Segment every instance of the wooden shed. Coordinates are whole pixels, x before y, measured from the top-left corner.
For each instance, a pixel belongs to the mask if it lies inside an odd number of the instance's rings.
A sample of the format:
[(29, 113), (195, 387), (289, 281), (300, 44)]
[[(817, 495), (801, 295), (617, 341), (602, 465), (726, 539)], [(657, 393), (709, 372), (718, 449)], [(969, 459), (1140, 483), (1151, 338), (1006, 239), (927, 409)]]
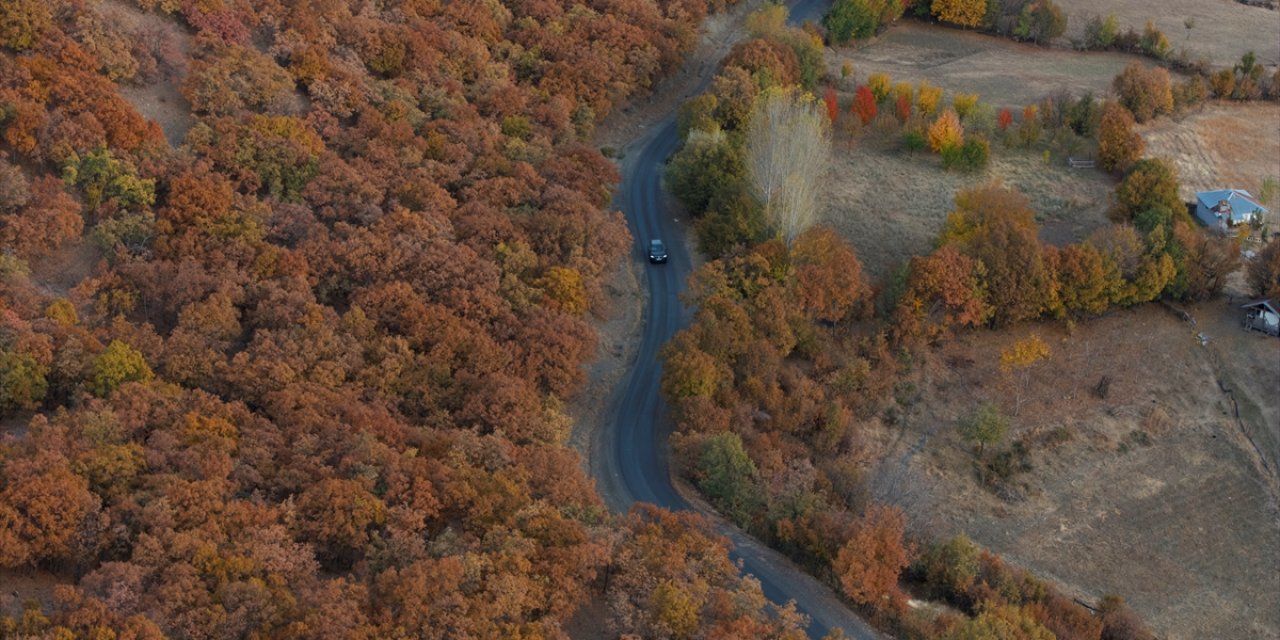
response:
[(1280, 311), (1271, 299), (1262, 299), (1242, 305), (1247, 313), (1242, 325), (1249, 330), (1260, 331), (1275, 336), (1280, 336)]

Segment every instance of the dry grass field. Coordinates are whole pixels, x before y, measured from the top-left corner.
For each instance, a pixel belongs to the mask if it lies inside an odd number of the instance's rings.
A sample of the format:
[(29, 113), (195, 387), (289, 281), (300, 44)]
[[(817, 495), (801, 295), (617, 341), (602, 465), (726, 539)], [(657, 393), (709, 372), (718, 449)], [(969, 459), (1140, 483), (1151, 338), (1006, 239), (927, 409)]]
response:
[(1240, 104), (1223, 102), (1210, 104), (1200, 110), (1176, 119), (1165, 118), (1154, 121), (1141, 130), (1149, 155), (1170, 160), (1178, 170), (1185, 200), (1192, 200), (1196, 191), (1230, 188), (1243, 188), (1258, 196), (1263, 180), (1269, 177), (1280, 179), (1280, 105), (1273, 103)]
[(1081, 239), (1098, 227), (1109, 223), (1105, 215), (1112, 183), (1110, 177), (1096, 170), (1071, 169), (1061, 163), (1046, 164), (1038, 153), (993, 148), (991, 165), (981, 173), (944, 172), (935, 156), (922, 152), (913, 156), (872, 144), (864, 144), (839, 152), (827, 179), (830, 185), (822, 218), (850, 239), (873, 280), (889, 277), (909, 256), (927, 253), (953, 206), (955, 192), (995, 179), (1016, 188), (1030, 198), (1040, 221), (1042, 239), (1060, 244)]
[(871, 73), (888, 73), (894, 81), (904, 80), (916, 85), (923, 79), (951, 94), (956, 92), (977, 93), (982, 101), (998, 107), (1021, 108), (1063, 88), (1078, 95), (1090, 91), (1099, 96), (1108, 93), (1113, 79), (1130, 61), (1142, 59), (1132, 55), (1107, 52), (1079, 52), (1020, 43), (972, 32), (911, 21), (903, 21), (863, 46), (840, 48), (828, 57), (828, 71), (837, 78), (845, 62), (852, 64), (857, 82), (864, 82)]
[[(1174, 52), (1185, 47), (1191, 60), (1204, 59), (1217, 68), (1233, 65), (1247, 50), (1254, 50), (1260, 63), (1273, 68), (1280, 63), (1280, 11), (1245, 5), (1234, 0), (1161, 0), (1157, 3), (1144, 0), (1057, 0), (1068, 16), (1067, 36), (1078, 38), (1083, 34), (1085, 24), (1091, 16), (1114, 14), (1122, 30), (1131, 27), (1140, 33), (1149, 19), (1166, 35)], [(1188, 18), (1193, 20), (1193, 26), (1189, 31), (1185, 26)]]
[[(1022, 327), (1009, 333), (971, 333), (930, 354), (920, 366), (920, 401), (906, 422), (908, 444), (930, 430), (934, 433), (910, 464), (914, 473), (930, 479), (933, 526), (937, 532), (963, 533), (1088, 601), (1112, 592), (1124, 596), (1164, 638), (1280, 638), (1280, 547), (1275, 468), (1280, 417), (1273, 394), (1280, 385), (1280, 340), (1240, 330), (1237, 307), (1218, 300), (1190, 310), (1198, 322), (1196, 330), (1156, 304), (1117, 313), (1066, 330), (1060, 325)], [(1021, 393), (1021, 409), (1012, 420), (1010, 438), (1027, 440), (1033, 468), (997, 492), (979, 483), (973, 451), (961, 442), (955, 427), (960, 416), (983, 400), (995, 401), (1010, 416), (1014, 411), (1014, 393)], [(1026, 384), (999, 371), (999, 352), (1034, 331), (1051, 344), (1052, 356), (1033, 368)], [(1235, 421), (1229, 396), (1219, 389), (1219, 379), (1241, 400), (1243, 427)], [(1113, 380), (1105, 400), (1091, 392), (1104, 374)], [(1196, 332), (1210, 337), (1202, 347)]]

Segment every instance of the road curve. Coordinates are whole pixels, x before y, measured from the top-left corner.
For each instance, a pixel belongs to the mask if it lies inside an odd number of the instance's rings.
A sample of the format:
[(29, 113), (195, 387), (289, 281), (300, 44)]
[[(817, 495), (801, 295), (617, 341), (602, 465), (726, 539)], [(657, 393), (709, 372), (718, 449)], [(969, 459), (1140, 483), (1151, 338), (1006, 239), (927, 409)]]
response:
[[(636, 156), (629, 164), (614, 203), (624, 211), (635, 241), (633, 259), (645, 261), (648, 299), (641, 341), (634, 364), (610, 399), (606, 427), (596, 436), (593, 472), (600, 492), (612, 510), (624, 513), (634, 502), (645, 502), (673, 510), (690, 510), (690, 505), (679, 495), (671, 483), (667, 456), (668, 408), (660, 392), (661, 365), (657, 353), (691, 317), (680, 301), (693, 262), (683, 241), (685, 230), (674, 218), (662, 185), (663, 165), (679, 144), (674, 114), (669, 114), (630, 147)], [(849, 637), (869, 640), (883, 637), (839, 601), (829, 589), (776, 552), (733, 527), (726, 526), (720, 531), (734, 543), (733, 558), (743, 562), (744, 571), (759, 580), (767, 598), (777, 603), (796, 602), (799, 610), (810, 617), (809, 637), (821, 638), (837, 627)], [(792, 21), (817, 20), (827, 3), (816, 0), (793, 2)], [(652, 238), (665, 239), (670, 261), (660, 265), (647, 264), (645, 249)], [(711, 78), (707, 76), (697, 91), (703, 90)]]

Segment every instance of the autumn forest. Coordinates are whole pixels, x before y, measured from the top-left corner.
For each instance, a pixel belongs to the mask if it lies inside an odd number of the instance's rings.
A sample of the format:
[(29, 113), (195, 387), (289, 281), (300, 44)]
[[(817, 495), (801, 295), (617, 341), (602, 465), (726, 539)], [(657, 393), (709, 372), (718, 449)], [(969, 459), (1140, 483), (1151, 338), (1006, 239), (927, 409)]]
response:
[[(620, 169), (589, 141), (596, 126), (677, 70), (697, 44), (703, 21), (735, 0), (6, 0), (0, 8), (0, 577), (45, 580), (49, 595), (0, 610), (0, 638), (561, 638), (586, 609), (613, 638), (806, 638), (806, 620), (792, 606), (772, 604), (729, 557), (730, 544), (706, 518), (644, 505), (611, 514), (570, 443), (569, 401), (583, 388), (608, 277), (635, 244), (612, 200)], [(1144, 623), (1117, 597), (1088, 608), (963, 537), (935, 540), (909, 532), (903, 510), (878, 494), (858, 425), (891, 405), (913, 354), (962, 331), (997, 329), (1046, 318), (1078, 320), (1163, 297), (1185, 301), (1215, 294), (1240, 261), (1236, 245), (1199, 234), (1178, 199), (1176, 177), (1163, 162), (1133, 153), (1131, 109), (1111, 103), (1090, 113), (1118, 183), (1113, 227), (1061, 248), (1038, 241), (1035, 214), (1025, 196), (995, 183), (962, 192), (933, 252), (913, 259), (894, 282), (871, 282), (849, 243), (828, 227), (778, 217), (777, 196), (802, 211), (816, 184), (753, 190), (753, 127), (779, 99), (827, 128), (838, 117), (874, 117), (876, 95), (860, 87), (861, 113), (822, 99), (824, 28), (784, 26), (785, 10), (751, 16), (751, 35), (732, 48), (706, 91), (679, 110), (683, 147), (671, 160), (667, 184), (687, 209), (706, 263), (689, 281), (694, 322), (664, 350), (662, 390), (673, 407), (672, 467), (726, 519), (791, 557), (885, 633), (914, 638), (1150, 638)], [(160, 83), (175, 84), (191, 119), (178, 135), (140, 114), (127, 91)], [(1280, 249), (1272, 242), (1255, 284), (1280, 291)], [(945, 614), (925, 618), (908, 612), (913, 596), (945, 603)], [(973, 443), (984, 443), (1003, 416), (974, 416)], [(1011, 369), (1036, 360), (1038, 345), (1009, 352)], [(879, 2), (894, 21), (910, 3)], [(179, 41), (146, 25), (160, 21), (182, 33)]]

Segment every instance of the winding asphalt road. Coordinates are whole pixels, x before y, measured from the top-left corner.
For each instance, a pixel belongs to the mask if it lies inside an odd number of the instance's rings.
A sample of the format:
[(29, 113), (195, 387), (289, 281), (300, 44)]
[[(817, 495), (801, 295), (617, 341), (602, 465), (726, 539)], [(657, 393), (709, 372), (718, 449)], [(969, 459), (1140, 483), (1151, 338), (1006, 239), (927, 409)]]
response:
[[(607, 428), (597, 435), (594, 471), (598, 488), (611, 508), (623, 513), (635, 502), (650, 503), (673, 510), (690, 510), (690, 505), (677, 492), (671, 483), (667, 455), (667, 440), (670, 424), (667, 406), (660, 392), (661, 365), (658, 350), (688, 323), (691, 314), (680, 301), (693, 263), (682, 239), (686, 231), (673, 217), (662, 183), (663, 166), (679, 144), (674, 113), (653, 126), (647, 138), (631, 146), (637, 156), (626, 173), (614, 203), (624, 211), (634, 237), (638, 259), (645, 260), (649, 239), (663, 238), (670, 254), (668, 263), (646, 266), (648, 299), (642, 339), (634, 365), (610, 400)], [(882, 637), (840, 602), (830, 590), (777, 553), (733, 527), (725, 526), (719, 531), (734, 543), (733, 558), (743, 562), (744, 571), (760, 581), (765, 595), (777, 604), (795, 600), (798, 609), (810, 617), (809, 636), (816, 639), (839, 627), (850, 637), (869, 640)], [(792, 22), (819, 19), (828, 2), (803, 0), (792, 3)], [(705, 89), (709, 76), (697, 90)]]

